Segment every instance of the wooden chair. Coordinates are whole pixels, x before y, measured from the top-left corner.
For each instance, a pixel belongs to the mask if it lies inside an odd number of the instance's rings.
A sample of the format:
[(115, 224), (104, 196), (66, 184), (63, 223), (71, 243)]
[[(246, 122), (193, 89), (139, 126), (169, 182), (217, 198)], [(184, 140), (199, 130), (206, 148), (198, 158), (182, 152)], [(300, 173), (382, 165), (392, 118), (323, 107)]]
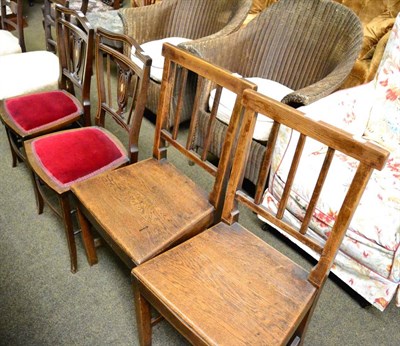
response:
[[(8, 54), (12, 54), (21, 52), (26, 52), (26, 48), (24, 34), (23, 2), (23, 0), (0, 0), (0, 25), (0, 55)], [(8, 30), (16, 31), (18, 37), (18, 41), (16, 41), (14, 36)]]
[[(60, 36), (58, 40), (61, 50), (58, 55), (61, 74), (59, 82), (59, 90), (46, 91), (8, 98), (0, 105), (1, 115), (8, 137), (13, 160), (12, 165), (16, 166), (18, 161), (26, 161), (23, 145), (24, 141), (65, 128), (74, 123), (81, 125), (91, 125), (91, 113), (90, 90), (91, 83), (94, 39), (94, 31), (82, 13), (57, 5), (57, 30)], [(39, 207), (40, 213), (43, 207)]]
[[(94, 239), (89, 226), (93, 225), (111, 247), (130, 268), (140, 264), (202, 231), (219, 220), (234, 146), (239, 124), (241, 111), (240, 99), (244, 89), (256, 87), (248, 82), (235, 78), (228, 72), (214, 66), (170, 44), (163, 46), (165, 61), (159, 109), (157, 115), (155, 136), (153, 150), (153, 157), (115, 171), (106, 173), (85, 181), (74, 184), (71, 188), (77, 200), (80, 224), (85, 239)], [(217, 167), (204, 155), (198, 155), (192, 150), (191, 143), (197, 118), (197, 110), (200, 104), (206, 102), (206, 95), (200, 91), (203, 84), (216, 83), (220, 91), (223, 86), (238, 95), (227, 134), (221, 159)], [(199, 75), (198, 92), (195, 99), (193, 115), (188, 129), (180, 131), (180, 116), (186, 100), (183, 96), (189, 72)], [(179, 162), (187, 166), (187, 158), (197, 165), (193, 169), (194, 177), (199, 170), (207, 171), (215, 179), (206, 185), (200, 185), (179, 170)], [(181, 154), (173, 161), (167, 158), (167, 147)], [(178, 106), (171, 110), (173, 90), (178, 90)], [(97, 261), (93, 241), (90, 241), (93, 256), (90, 263)], [(170, 116), (174, 119), (174, 126), (170, 129), (165, 123)], [(215, 111), (218, 106), (218, 99), (214, 104)], [(212, 120), (209, 125), (212, 133)], [(179, 78), (175, 75), (179, 69)]]
[[(382, 169), (388, 156), (388, 152), (373, 144), (356, 140), (350, 135), (334, 127), (311, 120), (292, 108), (249, 90), (244, 92), (243, 103), (246, 111), (238, 144), (222, 216), (222, 222), (165, 253), (133, 269), (136, 310), (140, 345), (151, 345), (151, 329), (150, 304), (158, 311), (186, 338), (194, 345), (297, 345), (304, 342), (304, 334), (330, 270), (333, 260), (373, 170)], [(326, 145), (326, 156), (317, 179), (313, 196), (299, 230), (285, 219), (286, 198), (282, 198), (277, 211), (271, 211), (260, 204), (261, 199), (254, 199), (240, 188), (249, 151), (257, 113), (270, 117), (274, 122), (260, 174), (265, 177), (268, 171), (280, 126), (286, 126), (301, 133), (297, 148), (293, 159), (289, 178), (282, 196), (287, 196), (298, 165), (305, 140), (316, 140)], [(354, 158), (358, 167), (341, 206), (331, 225), (331, 232), (324, 247), (307, 236), (309, 221), (329, 170), (335, 150)], [(239, 213), (237, 207), (239, 202), (254, 212), (262, 216), (274, 227), (284, 230), (298, 241), (304, 243), (320, 255), (319, 261), (311, 270), (305, 269), (257, 237), (238, 222)], [(264, 190), (264, 183), (256, 187)]]
[[(134, 41), (128, 37), (109, 33), (98, 29), (96, 35), (95, 51), (96, 55), (96, 70), (98, 94), (98, 110), (94, 126), (72, 129), (46, 135), (25, 142), (25, 148), (27, 159), (35, 177), (39, 212), (43, 210), (43, 202), (47, 203), (63, 220), (70, 254), (71, 270), (74, 274), (77, 269), (77, 257), (71, 212), (72, 208), (69, 200), (70, 194), (70, 187), (74, 182), (83, 180), (105, 171), (113, 169), (137, 160), (137, 144), (147, 91), (147, 83), (150, 66), (150, 59), (140, 53), (140, 48), (135, 46), (135, 56), (143, 62), (143, 70), (133, 63), (130, 58), (104, 44), (103, 41), (110, 39), (119, 40), (125, 44), (130, 54)], [(128, 134), (129, 142), (126, 149), (120, 140), (105, 128), (106, 119), (115, 121)], [(46, 187), (56, 194), (61, 207), (60, 213), (46, 196)], [(115, 77), (114, 70), (117, 75), (117, 83), (111, 84)], [(112, 93), (112, 86), (117, 92)], [(82, 61), (77, 61), (77, 66)]]

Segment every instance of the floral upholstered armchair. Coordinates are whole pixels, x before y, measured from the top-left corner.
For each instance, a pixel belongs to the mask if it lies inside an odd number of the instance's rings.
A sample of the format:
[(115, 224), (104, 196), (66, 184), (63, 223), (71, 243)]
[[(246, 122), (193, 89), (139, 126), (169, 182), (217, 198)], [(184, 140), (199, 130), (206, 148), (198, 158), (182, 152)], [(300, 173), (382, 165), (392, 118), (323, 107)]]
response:
[[(368, 140), (373, 141), (388, 149), (391, 153), (383, 171), (373, 173), (360, 204), (341, 246), (332, 271), (355, 291), (380, 310), (384, 310), (395, 296), (396, 302), (400, 307), (400, 120), (400, 15), (398, 15), (390, 35), (381, 63), (373, 81), (363, 85), (337, 92), (299, 109), (311, 118), (329, 123), (351, 133), (362, 141)], [(327, 177), (330, 190), (321, 195), (310, 225), (311, 236), (323, 243), (336, 215), (335, 205), (342, 197), (342, 187), (337, 182), (335, 176), (350, 176), (355, 170), (353, 163), (348, 157), (335, 155), (332, 163), (335, 167), (335, 175)], [(313, 142), (307, 142), (303, 155), (308, 155), (306, 162), (299, 168), (302, 174), (297, 174), (300, 178), (294, 182), (296, 189), (295, 193), (291, 194), (285, 216), (295, 224), (304, 217), (304, 208), (311, 199), (313, 168), (320, 164), (326, 149)], [(290, 158), (296, 146), (298, 135), (282, 128), (278, 148), (275, 152), (269, 184), (264, 196), (264, 204), (273, 210), (280, 198), (288, 175)]]

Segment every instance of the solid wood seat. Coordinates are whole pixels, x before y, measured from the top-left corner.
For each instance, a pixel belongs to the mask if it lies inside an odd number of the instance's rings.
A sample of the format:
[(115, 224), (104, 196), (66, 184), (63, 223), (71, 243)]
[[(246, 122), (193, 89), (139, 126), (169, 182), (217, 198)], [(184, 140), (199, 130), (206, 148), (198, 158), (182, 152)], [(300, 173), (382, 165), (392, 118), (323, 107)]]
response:
[(168, 309), (167, 320), (184, 319), (188, 324), (184, 327), (195, 332), (191, 339), (194, 344), (223, 345), (279, 345), (287, 343), (293, 331), (313, 303), (317, 290), (307, 279), (308, 272), (257, 237), (238, 223), (230, 225), (220, 223), (159, 257), (156, 261), (150, 261), (136, 268), (134, 274), (140, 282), (140, 290), (145, 290), (147, 295), (156, 297), (156, 300), (148, 299), (161, 314)]
[[(252, 90), (245, 90), (242, 100), (245, 110), (225, 199), (221, 222), (172, 249), (140, 265), (132, 270), (137, 321), (140, 345), (151, 345), (151, 305), (188, 340), (195, 345), (298, 345), (304, 343), (304, 335), (337, 252), (373, 170), (383, 168), (389, 153), (377, 145), (355, 139), (351, 135), (324, 123), (314, 121), (288, 106), (266, 97)], [(339, 158), (347, 155), (353, 158), (352, 164), (357, 166), (357, 172), (347, 180), (342, 176), (338, 176), (346, 187), (341, 204), (332, 213), (324, 246), (308, 234), (315, 208), (328, 174), (338, 174), (332, 170), (331, 162), (337, 150)], [(271, 226), (287, 233), (319, 255), (318, 263), (310, 269), (301, 267), (239, 224), (239, 203), (261, 216)], [(290, 216), (286, 209), (289, 195), (295, 178), (306, 140), (315, 141), (321, 145), (325, 154), (324, 160), (313, 182), (315, 186), (300, 225), (292, 224)], [(262, 204), (262, 196), (278, 137), (283, 135), (279, 128), (288, 129), (292, 136), (300, 133), (296, 149), (291, 158), (289, 175), (276, 210)], [(262, 159), (263, 164), (259, 173), (261, 180), (257, 186), (254, 198), (242, 188), (246, 164), (258, 113), (272, 118), (273, 124), (266, 152)]]
[[(73, 184), (71, 189), (76, 198), (80, 223), (84, 239), (90, 240), (91, 247), (88, 252), (94, 256), (89, 260), (92, 264), (97, 261), (96, 253), (90, 226), (91, 223), (130, 269), (206, 229), (220, 220), (224, 196), (232, 160), (232, 153), (239, 128), (241, 112), (240, 99), (245, 89), (256, 87), (252, 83), (233, 77), (230, 73), (170, 44), (164, 44), (163, 49), (165, 60), (159, 108), (157, 115), (153, 151), (153, 158), (139, 162), (130, 167), (116, 170), (95, 178)], [(225, 140), (222, 158), (217, 164), (210, 161), (206, 155), (207, 151), (200, 155), (192, 148), (194, 129), (197, 124), (197, 112), (200, 104), (207, 102), (206, 85), (216, 84), (220, 93), (223, 87), (231, 90), (237, 97)], [(189, 73), (197, 74), (198, 86), (193, 106), (193, 111), (189, 127), (181, 131), (180, 116), (187, 102), (193, 102), (183, 96), (189, 80)], [(196, 165), (192, 170), (201, 169), (210, 174), (212, 182), (211, 187), (202, 187), (199, 183), (179, 171), (179, 159), (183, 159), (185, 166), (189, 160)], [(178, 154), (172, 164), (166, 155), (173, 150)], [(213, 104), (214, 116), (218, 105), (218, 96)], [(166, 124), (172, 118), (172, 128)], [(210, 122), (210, 133), (212, 133), (212, 122)]]
[(215, 209), (209, 201), (207, 193), (166, 160), (158, 160), (151, 158), (120, 169), (112, 173), (108, 172), (81, 183), (74, 184), (72, 190), (89, 214), (94, 216), (97, 227), (103, 236), (108, 237), (121, 248), (120, 255), (127, 256), (128, 266), (137, 265), (162, 252), (174, 245), (208, 227), (213, 222)]

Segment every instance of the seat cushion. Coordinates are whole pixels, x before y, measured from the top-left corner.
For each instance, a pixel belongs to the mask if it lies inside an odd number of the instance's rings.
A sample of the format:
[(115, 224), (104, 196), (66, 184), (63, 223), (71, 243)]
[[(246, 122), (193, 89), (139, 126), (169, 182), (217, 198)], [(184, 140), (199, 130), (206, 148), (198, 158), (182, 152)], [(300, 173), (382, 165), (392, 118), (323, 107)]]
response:
[[(249, 77), (244, 79), (246, 79), (252, 82), (258, 86), (258, 90), (259, 92), (272, 98), (277, 101), (281, 101), (283, 97), (292, 92), (293, 90), (275, 81), (257, 77)], [(222, 92), (217, 114), (217, 119), (228, 125), (229, 123), (237, 95), (224, 88)], [(270, 118), (260, 114), (257, 118), (253, 138), (260, 141), (267, 141), (273, 122)], [(209, 104), (210, 110), (214, 101), (216, 91), (215, 89), (210, 92)]]
[[(150, 76), (154, 81), (161, 82), (163, 73), (164, 62), (164, 58), (162, 55), (162, 45), (165, 43), (169, 43), (176, 46), (184, 42), (191, 41), (187, 38), (177, 37), (169, 37), (163, 39), (151, 41), (142, 44), (141, 47), (146, 55), (150, 56), (152, 59), (152, 64), (151, 69)], [(132, 53), (132, 60), (139, 66), (143, 66), (142, 62), (134, 56), (134, 50)]]
[(58, 58), (55, 54), (45, 51), (35, 51), (18, 54), (13, 54), (0, 56), (0, 74), (1, 78), (0, 85), (0, 100), (12, 97), (35, 92), (53, 90), (58, 89), (59, 69), (59, 62)]
[[(118, 14), (119, 10), (108, 10), (110, 11), (88, 12), (86, 15), (87, 19), (94, 29), (98, 27), (102, 27), (114, 33), (120, 34), (124, 34), (123, 23), (121, 18)], [(118, 48), (122, 47), (121, 42), (117, 41), (105, 40), (106, 43), (114, 47)]]
[(161, 304), (153, 303), (156, 309), (165, 305), (175, 318), (183, 323), (188, 330), (195, 331), (196, 336), (208, 345), (279, 345), (286, 344), (293, 330), (309, 307), (317, 290), (307, 279), (308, 272), (296, 264), (237, 223), (229, 226), (221, 222), (180, 245), (133, 269), (133, 274)]
[(117, 139), (104, 129), (99, 127), (88, 127), (55, 133), (37, 138), (31, 142), (32, 151), (36, 161), (47, 175), (50, 178), (60, 187), (69, 187), (72, 183), (86, 179), (101, 172), (121, 165), (128, 162), (128, 157), (123, 147)]
[[(113, 9), (112, 5), (110, 5), (106, 4), (106, 1), (96, 0), (89, 0), (88, 3), (87, 13), (95, 13), (108, 11)], [(69, 3), (69, 7), (75, 10), (81, 10), (82, 2), (82, 1), (75, 0), (71, 0)]]
[(83, 108), (77, 99), (73, 96), (65, 91), (58, 90), (53, 91), (37, 93), (11, 98), (4, 101), (4, 107), (7, 115), (19, 130), (22, 135), (27, 135), (41, 131), (48, 127), (53, 127), (60, 123), (67, 123), (76, 119), (83, 113)]
[(20, 47), (18, 38), (13, 35), (9, 32), (5, 30), (0, 30), (0, 56), (11, 54), (15, 54), (20, 53), (22, 52), (21, 47)]

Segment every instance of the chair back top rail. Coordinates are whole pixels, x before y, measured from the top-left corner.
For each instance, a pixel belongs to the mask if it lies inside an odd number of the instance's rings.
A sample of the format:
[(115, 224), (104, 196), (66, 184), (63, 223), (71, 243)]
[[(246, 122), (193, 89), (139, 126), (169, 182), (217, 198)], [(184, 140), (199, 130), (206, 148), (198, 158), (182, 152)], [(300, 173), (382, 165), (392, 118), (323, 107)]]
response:
[[(230, 224), (238, 220), (237, 201), (242, 203), (265, 219), (274, 227), (283, 230), (315, 251), (320, 254), (320, 260), (310, 273), (309, 280), (317, 287), (321, 287), (329, 271), (347, 229), (370, 177), (374, 169), (381, 170), (384, 166), (389, 154), (386, 150), (370, 142), (361, 139), (357, 139), (342, 130), (322, 122), (317, 122), (305, 116), (300, 112), (279, 102), (273, 100), (254, 91), (248, 90), (243, 94), (243, 104), (245, 108), (245, 113), (232, 170), (232, 175), (229, 181), (222, 218)], [(269, 138), (268, 145), (263, 162), (262, 170), (269, 171), (280, 126), (286, 126), (300, 134), (287, 178), (276, 214), (261, 204), (260, 189), (264, 190), (265, 185), (260, 183), (256, 186), (257, 192), (254, 198), (242, 189), (244, 170), (248, 155), (257, 113), (265, 115), (275, 122)], [(358, 167), (348, 187), (329, 236), (324, 246), (307, 236), (307, 230), (319, 196), (324, 186), (325, 179), (330, 169), (333, 156), (336, 151), (351, 157), (358, 161)], [(283, 217), (289, 196), (307, 137), (317, 141), (327, 146), (326, 156), (321, 168), (304, 218), (299, 230)]]
[[(95, 48), (96, 74), (98, 90), (98, 110), (95, 119), (96, 125), (104, 127), (107, 117), (116, 122), (128, 135), (128, 149), (131, 163), (137, 162), (138, 158), (138, 145), (140, 129), (147, 99), (147, 93), (150, 75), (151, 58), (143, 53), (143, 51), (137, 43), (130, 37), (113, 33), (102, 28), (97, 28), (95, 38)], [(113, 47), (108, 45), (107, 42), (116, 42), (120, 42), (124, 47), (124, 53)], [(141, 62), (142, 66), (138, 66), (130, 57), (133, 50), (137, 59)]]
[[(219, 205), (227, 180), (231, 166), (232, 154), (238, 134), (242, 113), (241, 100), (244, 90), (257, 88), (254, 84), (243, 79), (236, 78), (228, 70), (213, 66), (208, 62), (170, 44), (163, 44), (163, 54), (165, 58), (159, 105), (157, 115), (155, 138), (153, 150), (153, 156), (158, 159), (166, 158), (167, 144), (177, 149), (180, 153), (215, 177), (214, 186), (210, 195), (210, 201), (215, 205)], [(194, 129), (197, 125), (198, 114), (200, 107), (208, 97), (204, 84), (216, 84), (218, 89), (226, 88), (237, 95), (235, 104), (224, 142), (222, 154), (217, 165), (210, 161), (207, 156), (199, 154), (193, 148)], [(191, 116), (188, 131), (179, 131), (182, 126), (179, 120), (183, 102), (193, 102)], [(189, 79), (187, 73), (197, 76), (197, 85), (194, 100), (183, 97), (185, 91), (186, 83)], [(213, 130), (214, 116), (208, 124), (210, 135)], [(212, 109), (216, 111), (219, 105), (219, 98), (216, 98)], [(173, 97), (177, 100), (176, 106), (171, 106)], [(167, 124), (170, 120), (173, 125), (172, 128), (168, 128)]]

